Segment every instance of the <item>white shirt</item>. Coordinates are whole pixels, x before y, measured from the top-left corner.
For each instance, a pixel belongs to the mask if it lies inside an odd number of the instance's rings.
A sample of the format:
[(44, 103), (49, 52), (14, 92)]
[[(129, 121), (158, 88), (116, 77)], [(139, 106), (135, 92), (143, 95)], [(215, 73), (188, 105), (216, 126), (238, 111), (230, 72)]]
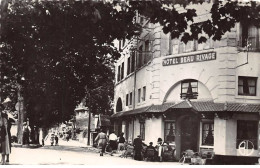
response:
[(113, 133), (109, 135), (109, 140), (116, 141), (117, 141), (117, 136)]

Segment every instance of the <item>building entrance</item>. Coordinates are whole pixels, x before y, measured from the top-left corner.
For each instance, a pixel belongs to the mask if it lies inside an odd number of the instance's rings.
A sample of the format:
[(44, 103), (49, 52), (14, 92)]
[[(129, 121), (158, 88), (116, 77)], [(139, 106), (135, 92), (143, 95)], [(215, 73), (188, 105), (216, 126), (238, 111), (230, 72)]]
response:
[(198, 121), (197, 117), (193, 115), (189, 115), (184, 117), (181, 122), (181, 152), (185, 151), (186, 150), (190, 149), (194, 151), (197, 151), (198, 147)]

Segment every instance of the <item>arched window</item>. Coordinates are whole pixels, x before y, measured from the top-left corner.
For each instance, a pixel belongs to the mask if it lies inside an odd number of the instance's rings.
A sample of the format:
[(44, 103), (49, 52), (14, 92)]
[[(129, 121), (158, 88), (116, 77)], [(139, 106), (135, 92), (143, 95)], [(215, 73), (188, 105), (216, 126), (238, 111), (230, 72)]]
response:
[(116, 106), (116, 112), (122, 111), (122, 102), (121, 98), (118, 98)]
[(181, 83), (181, 98), (184, 99), (197, 99), (198, 93), (198, 82), (197, 80), (189, 79), (187, 80), (183, 80)]

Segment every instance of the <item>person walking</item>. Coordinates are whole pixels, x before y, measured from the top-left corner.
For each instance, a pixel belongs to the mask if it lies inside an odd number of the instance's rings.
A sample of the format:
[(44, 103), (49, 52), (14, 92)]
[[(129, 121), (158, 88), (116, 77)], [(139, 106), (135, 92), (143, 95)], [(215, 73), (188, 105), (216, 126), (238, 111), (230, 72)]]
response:
[(124, 144), (125, 142), (124, 133), (121, 133), (119, 137), (118, 138), (118, 150), (117, 148), (118, 152), (122, 152), (120, 151), (124, 150)]
[(142, 146), (143, 143), (142, 142), (141, 136), (139, 134), (136, 139), (135, 137), (133, 144), (134, 148), (134, 160), (138, 160), (141, 161), (142, 159), (141, 152), (143, 147)]
[(111, 134), (109, 136), (109, 143), (112, 150), (111, 152), (111, 156), (113, 156), (113, 154), (117, 149), (117, 137), (115, 133), (113, 132), (115, 131), (111, 131)]
[(55, 146), (58, 146), (58, 139), (59, 141), (58, 135), (55, 135)]
[[(11, 152), (10, 137), (10, 132), (8, 124), (8, 116), (5, 110), (3, 109), (5, 108), (3, 104), (0, 104), (0, 109), (1, 113), (0, 118), (0, 137), (2, 160), (2, 165), (4, 165), (9, 162), (9, 156)], [(5, 161), (5, 157), (6, 155), (6, 159)]]
[(100, 150), (100, 156), (103, 156), (104, 151), (105, 153), (105, 148), (108, 140), (107, 136), (104, 132), (102, 128), (99, 133), (95, 139), (95, 142), (98, 143), (98, 147)]

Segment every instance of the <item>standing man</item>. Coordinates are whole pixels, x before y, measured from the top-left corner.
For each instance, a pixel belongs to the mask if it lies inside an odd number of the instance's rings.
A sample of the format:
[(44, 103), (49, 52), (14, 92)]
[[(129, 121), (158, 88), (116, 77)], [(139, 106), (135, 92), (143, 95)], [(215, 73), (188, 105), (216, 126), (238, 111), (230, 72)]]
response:
[(134, 159), (137, 160), (141, 161), (142, 159), (141, 153), (142, 149), (142, 140), (140, 135), (138, 135), (136, 139), (135, 137), (133, 144), (134, 148)]
[(115, 131), (111, 131), (111, 134), (109, 136), (109, 143), (112, 150), (111, 152), (111, 156), (113, 156), (113, 154), (117, 149), (117, 135), (113, 132)]
[[(5, 144), (4, 146), (2, 142), (2, 163), (9, 163), (9, 155), (11, 152), (11, 127), (13, 122), (15, 122), (15, 120), (13, 116), (12, 116), (10, 112), (11, 112), (11, 102), (10, 98), (6, 98), (2, 104), (2, 106), (4, 109), (1, 114), (3, 122), (3, 124), (6, 130)], [(5, 159), (5, 154), (6, 156), (6, 162)], [(4, 151), (3, 149), (4, 147)]]

